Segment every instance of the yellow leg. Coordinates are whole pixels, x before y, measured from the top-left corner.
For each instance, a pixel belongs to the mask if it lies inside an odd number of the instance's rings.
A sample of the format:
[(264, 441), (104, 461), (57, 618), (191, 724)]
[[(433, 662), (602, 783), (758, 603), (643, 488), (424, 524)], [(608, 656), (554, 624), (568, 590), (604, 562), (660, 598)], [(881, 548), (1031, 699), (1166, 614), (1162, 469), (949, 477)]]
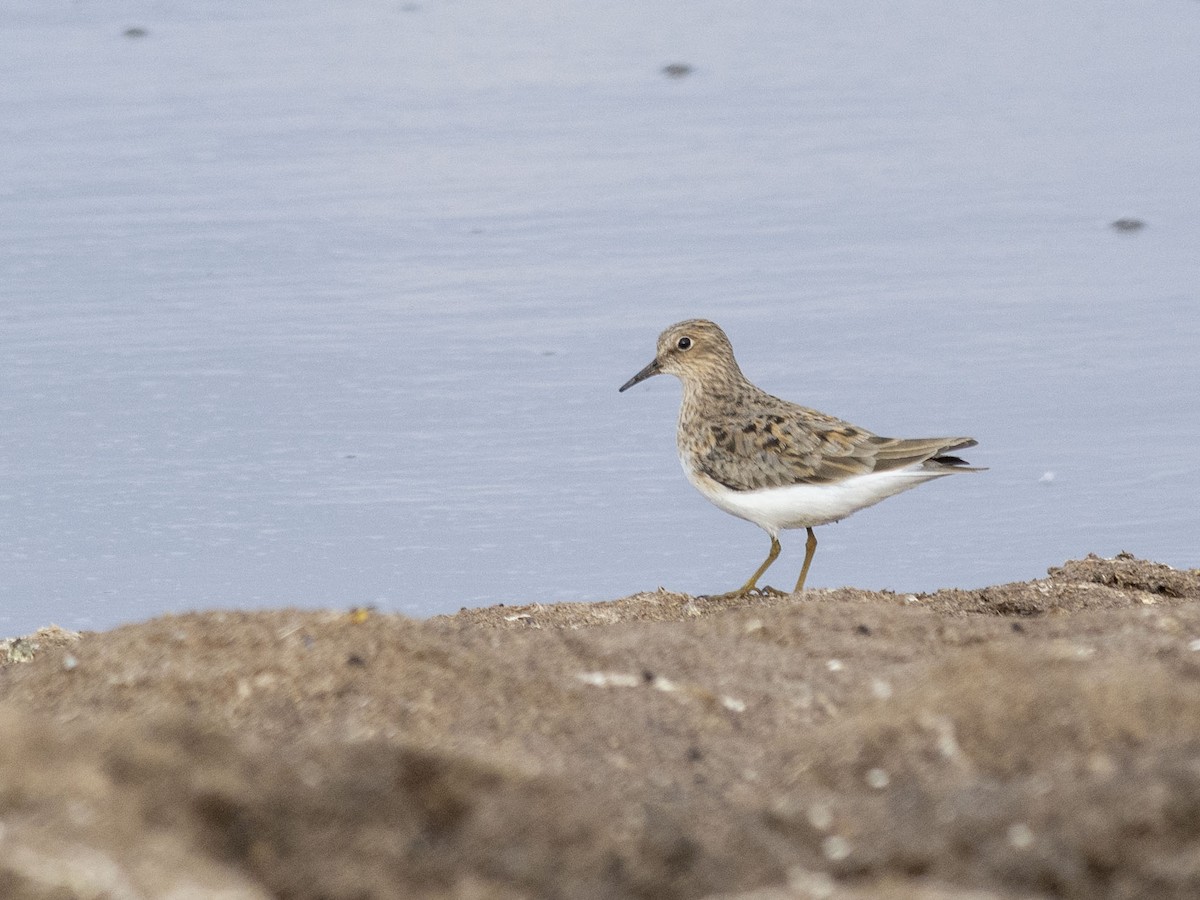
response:
[(807, 530), (806, 555), (794, 592), (797, 593), (803, 590), (807, 574), (817, 545), (817, 541), (812, 528), (808, 526)]
[(772, 535), (770, 552), (765, 560), (758, 568), (744, 585), (734, 591), (719, 595), (711, 599), (731, 599), (745, 596), (756, 588), (758, 580), (777, 558), (781, 551), (781, 545), (776, 537)]

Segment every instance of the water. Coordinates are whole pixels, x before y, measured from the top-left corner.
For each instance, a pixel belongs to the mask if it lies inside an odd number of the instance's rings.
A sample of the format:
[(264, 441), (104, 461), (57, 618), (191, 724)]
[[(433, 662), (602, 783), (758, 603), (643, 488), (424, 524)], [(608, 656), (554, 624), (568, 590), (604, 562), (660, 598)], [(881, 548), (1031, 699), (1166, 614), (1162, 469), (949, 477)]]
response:
[[(699, 593), (738, 585), (767, 552), (765, 534), (712, 508), (685, 483), (673, 453), (678, 384), (663, 377), (620, 396), (615, 389), (649, 360), (660, 328), (702, 314), (727, 327), (747, 375), (773, 393), (833, 412), (886, 435), (973, 434), (982, 442), (968, 457), (989, 473), (941, 480), (823, 530), (809, 584), (921, 590), (1032, 578), (1068, 557), (1125, 550), (1180, 566), (1198, 564), (1200, 193), (1200, 3), (757, 3), (621, 4), (434, 2), (93, 3), (19, 0), (0, 15), (0, 633), (18, 634), (49, 622), (90, 629), (192, 608), (362, 605), (421, 616), (484, 603), (606, 599), (661, 585)], [(771, 583), (790, 585), (802, 560), (802, 534), (789, 533)], [(1128, 215), (1148, 227), (1120, 235), (1108, 223)], [(660, 73), (672, 61), (695, 67), (680, 80)]]

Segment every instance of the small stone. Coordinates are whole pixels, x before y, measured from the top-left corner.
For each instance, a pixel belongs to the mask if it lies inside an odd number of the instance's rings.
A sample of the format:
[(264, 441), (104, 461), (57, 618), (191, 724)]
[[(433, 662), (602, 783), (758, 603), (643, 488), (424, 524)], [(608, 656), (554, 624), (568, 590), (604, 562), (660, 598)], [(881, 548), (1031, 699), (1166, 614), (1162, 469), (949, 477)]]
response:
[(827, 661), (826, 666), (827, 670), (831, 672), (838, 672), (844, 670), (844, 663), (838, 659), (831, 659)]
[(745, 711), (747, 707), (746, 703), (739, 699), (726, 695), (721, 696), (721, 702), (724, 707), (731, 711), (740, 713)]
[(661, 676), (654, 676), (649, 683), (654, 689), (665, 693), (673, 693), (679, 691), (679, 687), (676, 683), (665, 677)]
[(1096, 752), (1092, 754), (1087, 761), (1087, 766), (1089, 771), (1103, 778), (1110, 778), (1116, 775), (1118, 771), (1118, 767), (1115, 761), (1109, 756), (1103, 753)]
[(890, 777), (886, 771), (880, 768), (873, 768), (867, 771), (865, 778), (867, 785), (876, 790), (881, 790), (889, 786), (890, 782)]
[(1032, 831), (1025, 823), (1015, 823), (1008, 828), (1007, 837), (1010, 845), (1016, 849), (1028, 849), (1034, 842), (1034, 836)]
[(828, 900), (836, 895), (837, 888), (836, 883), (827, 873), (809, 871), (798, 866), (788, 871), (787, 879), (789, 888), (804, 897), (813, 900)]
[(831, 835), (822, 842), (822, 851), (826, 858), (832, 861), (841, 861), (846, 859), (851, 853), (852, 849), (848, 840), (840, 835)]
[[(576, 678), (584, 684), (597, 687), (635, 687), (644, 683), (639, 677), (620, 673), (596, 672), (577, 673)], [(656, 684), (659, 689), (664, 689)]]
[(13, 663), (28, 662), (34, 658), (38, 648), (36, 644), (24, 638), (19, 637), (0, 642), (0, 648), (3, 652), (5, 661)]
[(833, 815), (832, 811), (828, 805), (818, 803), (809, 807), (807, 811), (807, 818), (811, 826), (816, 829), (822, 831), (827, 830), (833, 824)]

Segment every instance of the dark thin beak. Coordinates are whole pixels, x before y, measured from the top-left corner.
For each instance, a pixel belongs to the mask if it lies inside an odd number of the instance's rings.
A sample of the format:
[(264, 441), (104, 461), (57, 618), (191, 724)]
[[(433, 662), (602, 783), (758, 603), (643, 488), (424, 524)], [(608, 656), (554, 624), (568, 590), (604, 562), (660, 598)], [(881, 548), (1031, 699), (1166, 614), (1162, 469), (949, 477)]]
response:
[(653, 376), (661, 373), (661, 366), (657, 358), (656, 358), (628, 381), (618, 391), (623, 392), (629, 388)]

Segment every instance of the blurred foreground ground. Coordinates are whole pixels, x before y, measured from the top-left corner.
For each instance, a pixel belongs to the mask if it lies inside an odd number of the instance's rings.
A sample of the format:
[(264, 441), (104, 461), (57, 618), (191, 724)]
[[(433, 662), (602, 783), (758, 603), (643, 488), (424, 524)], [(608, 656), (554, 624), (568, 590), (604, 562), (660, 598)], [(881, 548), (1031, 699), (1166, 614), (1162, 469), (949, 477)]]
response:
[(838, 589), (731, 604), (661, 592), (605, 603), (479, 609), (423, 622), (392, 616), (287, 611), (174, 616), (81, 637), (50, 629), (0, 649), (0, 753), (0, 897), (14, 900), (96, 898), (574, 898), (1135, 897), (1200, 897), (1200, 574), (1121, 556), (1069, 562), (1042, 581), (920, 596)]

